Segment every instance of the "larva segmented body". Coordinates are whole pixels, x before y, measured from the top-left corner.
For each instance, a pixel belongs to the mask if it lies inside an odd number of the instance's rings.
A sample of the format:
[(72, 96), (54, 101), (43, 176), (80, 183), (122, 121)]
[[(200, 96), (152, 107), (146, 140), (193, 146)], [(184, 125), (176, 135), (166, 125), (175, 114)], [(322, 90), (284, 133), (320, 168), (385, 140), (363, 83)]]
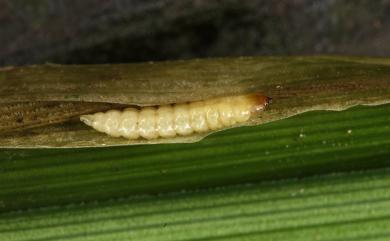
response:
[(215, 98), (210, 100), (191, 102), (188, 103), (137, 108), (127, 108), (122, 111), (116, 110), (111, 110), (104, 113), (101, 112), (89, 115), (84, 115), (80, 117), (81, 121), (99, 131), (114, 137), (124, 137), (130, 139), (137, 139), (141, 137), (146, 139), (165, 138), (173, 137), (177, 135), (187, 136), (195, 132), (200, 133), (223, 128), (247, 121), (253, 114), (263, 110), (269, 104), (270, 98), (259, 94), (249, 94), (237, 96)]

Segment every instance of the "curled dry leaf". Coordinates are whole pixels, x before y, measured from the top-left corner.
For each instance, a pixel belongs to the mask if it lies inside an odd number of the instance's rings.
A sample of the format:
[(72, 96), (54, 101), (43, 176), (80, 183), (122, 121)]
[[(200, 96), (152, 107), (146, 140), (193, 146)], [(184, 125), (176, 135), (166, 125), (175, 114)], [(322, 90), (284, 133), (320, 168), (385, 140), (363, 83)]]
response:
[(91, 129), (78, 120), (80, 115), (113, 109), (122, 109), (129, 106), (150, 106), (204, 100), (217, 97), (259, 92), (273, 98), (273, 103), (267, 111), (242, 125), (254, 125), (281, 119), (311, 110), (341, 110), (357, 105), (374, 105), (390, 103), (390, 60), (385, 58), (312, 56), (305, 57), (253, 57), (206, 59), (152, 63), (97, 65), (59, 65), (51, 64), (21, 67), (8, 67), (0, 69), (0, 146), (13, 148), (34, 147), (77, 147), (127, 145), (132, 144), (193, 142), (201, 139), (209, 133), (180, 137), (148, 140), (142, 139), (132, 140), (111, 137)]

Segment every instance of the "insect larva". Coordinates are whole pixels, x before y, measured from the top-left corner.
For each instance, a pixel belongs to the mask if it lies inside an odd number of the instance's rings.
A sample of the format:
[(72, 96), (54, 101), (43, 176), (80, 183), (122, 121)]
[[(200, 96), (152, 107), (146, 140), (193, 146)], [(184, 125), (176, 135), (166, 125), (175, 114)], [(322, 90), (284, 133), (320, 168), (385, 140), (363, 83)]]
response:
[(208, 100), (177, 104), (135, 108), (127, 108), (122, 111), (116, 110), (111, 110), (104, 113), (101, 112), (89, 115), (82, 115), (80, 118), (81, 121), (99, 131), (114, 137), (124, 137), (130, 139), (137, 139), (141, 137), (146, 139), (165, 138), (173, 137), (177, 135), (187, 136), (195, 132), (200, 133), (223, 128), (247, 121), (252, 115), (261, 111), (270, 103), (271, 98), (258, 94), (248, 94), (237, 96), (216, 98)]

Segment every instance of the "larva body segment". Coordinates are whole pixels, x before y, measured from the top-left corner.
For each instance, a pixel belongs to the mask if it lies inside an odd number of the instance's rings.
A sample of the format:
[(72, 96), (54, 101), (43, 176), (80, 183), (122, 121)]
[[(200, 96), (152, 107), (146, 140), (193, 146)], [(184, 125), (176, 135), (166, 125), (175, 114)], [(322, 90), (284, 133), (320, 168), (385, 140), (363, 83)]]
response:
[(189, 135), (193, 133), (193, 129), (191, 125), (190, 119), (191, 119), (190, 115), (189, 106), (188, 104), (177, 104), (173, 106), (174, 112), (174, 128), (177, 134), (182, 135)]
[(263, 110), (270, 103), (270, 98), (259, 94), (248, 94), (238, 96), (214, 98), (209, 100), (186, 103), (150, 107), (134, 108), (127, 108), (122, 111), (115, 110), (111, 110), (104, 113), (101, 112), (89, 115), (84, 115), (80, 117), (81, 121), (99, 131), (115, 137), (121, 136), (130, 139), (137, 139), (141, 137), (146, 139), (169, 138), (178, 135), (186, 136), (195, 132), (200, 133), (219, 129), (248, 121), (251, 116)]
[(159, 136), (166, 138), (173, 137), (177, 134), (176, 133), (174, 125), (174, 111), (172, 106), (170, 105), (165, 105), (158, 108), (157, 109), (157, 123)]
[(145, 107), (140, 110), (138, 121), (138, 131), (140, 136), (146, 139), (154, 139), (158, 137), (158, 132), (156, 122), (156, 109), (153, 107)]
[(126, 108), (122, 113), (122, 120), (120, 125), (119, 130), (122, 134), (123, 137), (130, 139), (138, 139), (140, 135), (139, 136), (138, 127), (138, 121), (139, 113), (137, 109), (133, 108)]

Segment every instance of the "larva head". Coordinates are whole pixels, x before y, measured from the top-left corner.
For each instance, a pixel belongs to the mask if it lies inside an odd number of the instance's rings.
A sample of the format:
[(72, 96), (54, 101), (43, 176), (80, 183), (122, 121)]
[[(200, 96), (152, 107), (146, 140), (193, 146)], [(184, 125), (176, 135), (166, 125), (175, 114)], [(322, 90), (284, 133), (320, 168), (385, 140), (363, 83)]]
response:
[(259, 93), (254, 93), (256, 94), (249, 94), (248, 97), (250, 100), (250, 101), (252, 104), (251, 112), (259, 112), (265, 110), (268, 105), (272, 103), (272, 98), (271, 98)]

